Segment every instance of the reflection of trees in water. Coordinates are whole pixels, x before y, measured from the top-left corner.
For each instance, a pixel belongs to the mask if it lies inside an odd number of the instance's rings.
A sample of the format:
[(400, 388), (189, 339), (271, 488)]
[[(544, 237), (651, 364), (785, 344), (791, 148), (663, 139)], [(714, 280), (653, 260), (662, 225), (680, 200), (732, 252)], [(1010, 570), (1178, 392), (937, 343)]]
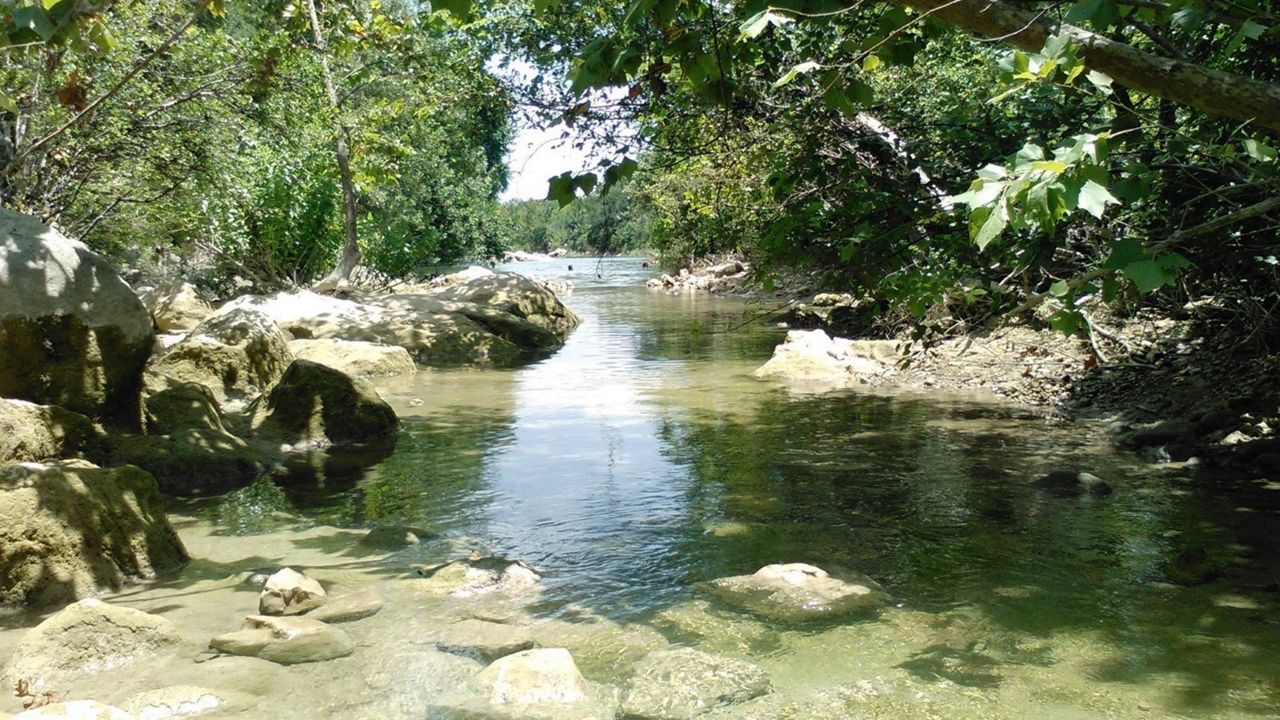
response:
[(704, 294), (685, 293), (674, 297), (664, 294), (650, 294), (639, 301), (644, 305), (646, 322), (636, 328), (635, 339), (636, 357), (642, 360), (695, 358), (738, 361), (744, 358), (760, 358), (762, 363), (771, 355), (780, 338), (780, 332), (767, 326), (762, 316), (773, 306), (754, 306), (709, 297)]
[[(908, 607), (943, 613), (962, 605), (979, 609), (992, 633), (1047, 637), (1065, 634), (1097, 635), (1116, 656), (1092, 671), (1108, 681), (1134, 682), (1172, 673), (1187, 673), (1183, 702), (1189, 706), (1221, 700), (1233, 687), (1260, 682), (1273, 699), (1280, 693), (1280, 624), (1261, 622), (1277, 605), (1276, 593), (1251, 593), (1256, 610), (1224, 608), (1220, 597), (1248, 593), (1246, 574), (1229, 575), (1215, 587), (1183, 588), (1163, 584), (1164, 567), (1181, 543), (1169, 539), (1185, 533), (1217, 548), (1244, 547), (1254, 568), (1248, 577), (1276, 572), (1279, 540), (1273, 530), (1278, 500), (1245, 496), (1221, 484), (1174, 492), (1168, 477), (1135, 475), (1133, 462), (1091, 442), (1079, 428), (1057, 426), (981, 406), (860, 395), (793, 400), (780, 393), (766, 397), (750, 423), (711, 411), (675, 407), (659, 428), (669, 459), (689, 470), (689, 524), (706, 524), (708, 533), (687, 540), (679, 551), (698, 558), (689, 564), (692, 581), (747, 572), (773, 562), (809, 562), (831, 570), (856, 569), (881, 581)], [(1089, 469), (1115, 482), (1118, 492), (1106, 499), (1053, 497), (1028, 484), (1040, 473), (1063, 468)], [(972, 668), (974, 655), (943, 648), (914, 659), (913, 670), (964, 665), (970, 684), (983, 685), (996, 676), (986, 668)], [(1241, 512), (1242, 502), (1264, 512)]]

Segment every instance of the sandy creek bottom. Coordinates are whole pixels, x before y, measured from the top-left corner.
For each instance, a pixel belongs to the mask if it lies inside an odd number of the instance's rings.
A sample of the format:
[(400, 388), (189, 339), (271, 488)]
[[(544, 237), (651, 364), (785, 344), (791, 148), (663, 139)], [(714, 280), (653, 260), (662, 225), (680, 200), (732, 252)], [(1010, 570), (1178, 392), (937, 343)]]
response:
[[(226, 700), (209, 718), (431, 718), (433, 703), (464, 689), (483, 664), (436, 650), (434, 634), (451, 622), (471, 616), (527, 626), (539, 646), (569, 648), (583, 676), (604, 690), (625, 688), (639, 660), (653, 650), (682, 645), (755, 663), (768, 673), (773, 693), (698, 717), (815, 720), (843, 718), (1255, 718), (1280, 716), (1280, 485), (1256, 478), (1218, 476), (1210, 469), (1151, 465), (1111, 448), (1097, 427), (1056, 423), (976, 398), (847, 393), (819, 397), (796, 395), (750, 376), (779, 338), (741, 302), (646, 293), (639, 260), (611, 260), (571, 274), (557, 263), (517, 269), (578, 284), (570, 303), (585, 321), (556, 356), (516, 370), (432, 370), (378, 385), (405, 421), (395, 452), (366, 468), (335, 463), (279, 480), (280, 496), (257, 520), (221, 498), (174, 502), (172, 519), (195, 560), (180, 573), (103, 598), (171, 619), (187, 640), (177, 653), (84, 678), (61, 690), (66, 698), (118, 703), (139, 692), (178, 684), (208, 687)], [(375, 587), (386, 602), (379, 615), (342, 626), (358, 644), (349, 658), (288, 667), (242, 657), (195, 662), (211, 637), (236, 629), (258, 600), (251, 576), (287, 565), (304, 570), (335, 594)], [(892, 599), (876, 613), (798, 627), (768, 622), (720, 604), (701, 590), (701, 583), (781, 561), (865, 572), (883, 585)], [(541, 593), (450, 599), (426, 594), (412, 567), (465, 557), (473, 550), (526, 560), (544, 573)], [(1028, 484), (1038, 473), (1066, 468), (1090, 470), (1116, 488), (1108, 498), (1049, 496)], [(1169, 583), (1167, 565), (1186, 546), (1203, 546), (1217, 569), (1210, 582), (1192, 587)], [(368, 527), (398, 524), (430, 531), (425, 543), (389, 553), (359, 544)], [(0, 658), (5, 658), (38, 616), (0, 616)], [(19, 710), (16, 699), (0, 696), (0, 713)]]

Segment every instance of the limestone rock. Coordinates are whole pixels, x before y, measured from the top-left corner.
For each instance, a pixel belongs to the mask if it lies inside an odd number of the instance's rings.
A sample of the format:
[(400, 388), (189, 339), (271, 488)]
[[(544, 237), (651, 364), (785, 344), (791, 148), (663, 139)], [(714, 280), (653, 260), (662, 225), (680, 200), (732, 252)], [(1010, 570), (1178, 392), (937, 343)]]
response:
[(719, 707), (743, 702), (768, 693), (771, 689), (769, 679), (763, 670), (751, 663), (717, 656), (690, 648), (655, 651), (638, 664), (623, 704), (624, 716), (647, 720), (685, 720)]
[(383, 601), (380, 595), (373, 589), (367, 589), (362, 591), (337, 596), (332, 598), (321, 607), (309, 612), (308, 617), (327, 623), (340, 623), (356, 621), (372, 616), (379, 612), (383, 606)]
[(150, 370), (155, 379), (149, 379), (149, 384), (159, 389), (185, 383), (197, 383), (210, 389), (224, 412), (239, 412), (273, 386), (294, 359), (288, 348), (289, 338), (271, 318), (264, 314), (247, 308), (222, 309), (205, 319), (182, 340), (152, 363)]
[(323, 606), (328, 600), (327, 594), (321, 585), (313, 579), (290, 568), (283, 568), (268, 578), (259, 598), (259, 614), (275, 616), (288, 615), (299, 615)]
[(794, 330), (788, 333), (785, 342), (776, 348), (771, 359), (754, 373), (757, 377), (780, 380), (804, 389), (819, 391), (849, 388), (869, 383), (873, 379), (893, 376), (897, 371), (895, 366), (904, 353), (900, 342), (885, 340), (864, 340), (858, 341), (831, 337), (821, 330), (802, 331)]
[(144, 402), (147, 433), (156, 435), (165, 435), (182, 430), (209, 430), (221, 432), (226, 431), (215, 397), (208, 387), (195, 383), (178, 383), (147, 396)]
[(32, 692), (64, 690), (68, 683), (82, 676), (125, 667), (139, 661), (173, 649), (182, 641), (176, 629), (169, 620), (133, 609), (110, 605), (95, 599), (86, 599), (70, 605), (29, 631), (23, 637), (0, 675), (4, 687), (13, 688), (19, 680), (25, 680)]
[(306, 339), (289, 342), (289, 348), (296, 358), (321, 364), (353, 377), (382, 377), (414, 374), (418, 368), (406, 349), (402, 347), (367, 342), (332, 339)]
[(399, 421), (394, 411), (367, 381), (349, 377), (331, 368), (305, 360), (295, 360), (255, 414), (252, 424), (255, 434), (269, 439), (321, 447), (335, 444), (376, 442), (393, 438), (399, 430)]
[(435, 533), (419, 528), (394, 525), (385, 525), (372, 528), (359, 542), (359, 546), (381, 550), (397, 550), (408, 547), (419, 545), (426, 539), (437, 537)]
[(588, 701), (587, 685), (568, 651), (562, 648), (528, 650), (506, 656), (492, 663), (477, 676), (476, 683), (485, 693), (490, 703), (495, 705), (572, 704)]
[(186, 332), (195, 328), (202, 320), (213, 312), (212, 306), (200, 296), (199, 291), (188, 282), (174, 282), (151, 290), (142, 294), (142, 299), (155, 320), (156, 326), (162, 333)]
[(113, 464), (135, 465), (153, 474), (161, 490), (169, 494), (193, 495), (223, 492), (245, 486), (261, 475), (275, 460), (264, 451), (225, 431), (188, 429), (161, 436), (120, 436), (113, 439), (110, 457)]
[(247, 617), (243, 629), (214, 638), (210, 643), (211, 649), (224, 653), (254, 657), (285, 665), (325, 661), (349, 655), (354, 651), (354, 642), (340, 630), (317, 620), (304, 617), (276, 617), (257, 615)]
[(143, 369), (152, 349), (154, 328), (149, 314), (134, 292), (108, 263), (81, 243), (69, 239), (31, 217), (0, 209), (0, 349), (0, 396), (63, 407), (98, 420), (135, 429), (141, 425), (140, 395)]
[(0, 399), (0, 465), (12, 463), (81, 456), (95, 458), (102, 454), (102, 441), (92, 422), (86, 416), (53, 406), (41, 405), (19, 400)]
[(436, 637), (436, 645), (439, 650), (469, 657), (487, 662), (491, 662), (508, 655), (533, 648), (535, 642), (528, 630), (520, 626), (503, 624), (474, 619), (468, 619), (442, 627)]
[(496, 273), (474, 279), (464, 284), (455, 285), (434, 294), (438, 299), (488, 306), (533, 323), (562, 337), (574, 329), (580, 322), (579, 318), (561, 302), (553, 292), (544, 285), (524, 276), (513, 273)]
[(192, 686), (171, 686), (156, 690), (143, 692), (133, 696), (121, 704), (124, 710), (130, 713), (138, 720), (161, 720), (199, 715), (216, 709), (223, 705), (223, 699), (215, 692), (207, 688)]
[(848, 582), (832, 577), (825, 571), (812, 565), (793, 563), (766, 566), (753, 574), (718, 579), (709, 583), (711, 590), (723, 600), (740, 608), (770, 619), (793, 622), (844, 615), (877, 607), (883, 601), (883, 595), (871, 581)]
[(142, 720), (119, 708), (88, 700), (75, 701), (51, 704), (25, 711), (15, 716), (13, 720)]
[(1102, 497), (1111, 494), (1113, 490), (1110, 485), (1097, 476), (1087, 472), (1067, 471), (1054, 471), (1043, 475), (1033, 481), (1034, 485), (1054, 495), (1069, 496), (1091, 495), (1097, 497)]
[(435, 288), (451, 287), (452, 286), (466, 283), (476, 279), (487, 277), (494, 274), (491, 269), (479, 266), (472, 265), (460, 271), (444, 275), (434, 278), (428, 283), (428, 287)]
[(119, 589), (128, 578), (152, 578), (158, 570), (176, 568), (187, 560), (186, 551), (166, 516), (155, 478), (135, 467), (99, 468), (83, 461), (71, 460), (43, 464), (27, 463), (0, 468), (0, 605), (48, 606), (73, 601), (105, 589)]

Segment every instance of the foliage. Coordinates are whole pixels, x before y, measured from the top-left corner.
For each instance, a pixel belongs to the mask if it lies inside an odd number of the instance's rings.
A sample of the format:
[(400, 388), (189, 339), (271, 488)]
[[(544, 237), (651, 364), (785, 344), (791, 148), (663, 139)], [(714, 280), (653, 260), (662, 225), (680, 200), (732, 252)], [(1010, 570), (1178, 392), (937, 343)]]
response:
[(546, 253), (561, 247), (576, 254), (615, 254), (646, 251), (650, 248), (653, 219), (652, 211), (643, 198), (625, 183), (606, 194), (585, 197), (565, 207), (551, 200), (512, 201), (504, 205), (503, 214), (511, 240), (512, 247), (528, 251)]

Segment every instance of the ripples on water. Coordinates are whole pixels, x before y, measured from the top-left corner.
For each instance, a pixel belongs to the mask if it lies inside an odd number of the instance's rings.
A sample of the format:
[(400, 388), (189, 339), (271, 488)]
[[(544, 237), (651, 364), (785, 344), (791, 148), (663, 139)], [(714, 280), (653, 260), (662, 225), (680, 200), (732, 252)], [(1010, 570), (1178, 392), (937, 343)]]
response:
[[(405, 417), (405, 431), (394, 455), (353, 483), (334, 480), (328, 493), (292, 494), (314, 517), (351, 526), (404, 521), (450, 536), (468, 538), (534, 564), (547, 574), (554, 602), (638, 622), (693, 594), (697, 582), (778, 562), (804, 562), (865, 572), (887, 586), (901, 608), (976, 618), (959, 640), (903, 660), (900, 666), (922, 679), (983, 687), (1001, 679), (987, 662), (1052, 666), (1037, 638), (1067, 657), (1072, 636), (1120, 648), (1118, 658), (1080, 670), (1091, 682), (1167, 682), (1185, 696), (1184, 712), (1196, 717), (1233, 704), (1251, 714), (1274, 711), (1280, 644), (1273, 584), (1280, 575), (1276, 532), (1280, 491), (1249, 478), (1218, 478), (1154, 469), (1113, 451), (1090, 426), (1066, 426), (971, 398), (852, 393), (819, 398), (796, 396), (751, 377), (781, 335), (755, 316), (768, 308), (733, 300), (647, 292), (638, 260), (577, 261), (572, 274), (560, 262), (513, 265), (518, 272), (575, 282), (571, 305), (585, 320), (560, 352), (516, 370), (427, 370), (410, 381), (386, 381), (380, 389)], [(1070, 468), (1101, 474), (1117, 491), (1108, 498), (1056, 498), (1027, 485), (1039, 472)], [(1209, 587), (1183, 588), (1165, 584), (1165, 566), (1181, 548), (1204, 544), (1225, 576)]]

